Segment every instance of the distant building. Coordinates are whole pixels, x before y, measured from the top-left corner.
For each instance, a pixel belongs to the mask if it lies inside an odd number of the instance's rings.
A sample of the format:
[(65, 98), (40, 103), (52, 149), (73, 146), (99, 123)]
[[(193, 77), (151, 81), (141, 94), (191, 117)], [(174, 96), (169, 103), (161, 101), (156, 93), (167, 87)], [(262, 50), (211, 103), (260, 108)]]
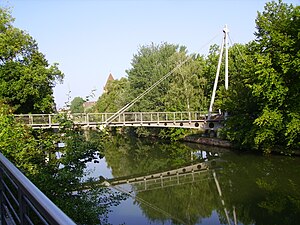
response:
[(87, 102), (84, 102), (83, 104), (84, 112), (86, 112), (93, 107), (96, 103), (96, 101), (91, 101)]
[(107, 80), (105, 85), (103, 89), (104, 91), (105, 94), (108, 90), (107, 91), (108, 84), (110, 81), (114, 81), (113, 75), (110, 73)]

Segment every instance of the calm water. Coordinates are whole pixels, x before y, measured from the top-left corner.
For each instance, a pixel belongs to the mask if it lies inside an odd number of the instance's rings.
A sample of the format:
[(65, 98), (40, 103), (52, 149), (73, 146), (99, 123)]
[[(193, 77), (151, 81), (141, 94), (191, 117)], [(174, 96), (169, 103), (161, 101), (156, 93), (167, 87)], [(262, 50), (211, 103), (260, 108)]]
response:
[(93, 170), (91, 176), (97, 177), (102, 175), (106, 178), (135, 177), (169, 171), (178, 168), (186, 168), (190, 165), (197, 165), (202, 162), (210, 166), (208, 169), (179, 176), (175, 176), (164, 179), (157, 179), (145, 184), (145, 182), (117, 186), (114, 190), (129, 193), (130, 197), (123, 201), (117, 206), (111, 207), (108, 220), (112, 224), (126, 224), (130, 225), (141, 224), (191, 224), (240, 224), (285, 225), (300, 224), (300, 158), (273, 156), (264, 157), (259, 155), (244, 153), (236, 153), (227, 150), (192, 144), (185, 144), (181, 143), (169, 144), (148, 140), (144, 140), (117, 138), (106, 144), (105, 158), (101, 160), (99, 164), (89, 164), (89, 169)]

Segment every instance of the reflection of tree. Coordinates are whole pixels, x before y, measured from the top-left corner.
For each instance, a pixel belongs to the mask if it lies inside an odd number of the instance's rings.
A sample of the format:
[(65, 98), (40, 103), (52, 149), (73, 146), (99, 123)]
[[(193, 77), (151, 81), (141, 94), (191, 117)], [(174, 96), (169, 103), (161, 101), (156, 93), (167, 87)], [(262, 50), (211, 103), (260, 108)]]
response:
[[(224, 194), (225, 202), (229, 207), (235, 206), (237, 209), (237, 219), (244, 224), (298, 224), (300, 217), (300, 195), (299, 191), (300, 181), (298, 174), (300, 168), (299, 159), (271, 157), (273, 158), (266, 158), (261, 156), (245, 155), (230, 156), (230, 162), (223, 169), (220, 178), (222, 185), (222, 190)], [(225, 220), (225, 216), (220, 208), (220, 213)]]
[[(289, 225), (297, 224), (300, 219), (300, 178), (298, 174), (300, 167), (300, 158), (264, 157), (259, 155), (244, 154), (238, 155), (233, 152), (224, 152), (220, 156), (222, 169), (215, 172), (222, 193), (220, 197), (213, 175), (208, 171), (206, 175), (209, 179), (187, 184), (140, 192), (136, 193), (136, 202), (150, 220), (154, 222), (164, 222), (171, 219), (173, 224), (199, 224), (203, 218), (211, 217), (213, 211), (217, 213), (221, 224), (234, 223), (235, 217), (238, 224), (262, 224), (266, 225), (277, 224)], [(115, 177), (144, 174), (159, 171), (167, 171), (174, 167), (180, 167), (191, 162), (193, 156), (202, 154), (205, 147), (201, 146), (187, 146), (180, 143), (173, 144), (159, 143), (148, 139), (144, 141), (128, 138), (117, 137), (112, 139), (109, 144), (105, 144), (105, 153), (107, 161), (112, 170)], [(205, 153), (207, 158), (213, 158), (218, 151), (214, 148), (211, 154)], [(133, 185), (138, 190), (138, 183)]]
[[(39, 140), (44, 140), (42, 148), (48, 151), (50, 155), (47, 162), (43, 162), (40, 166), (40, 173), (31, 177), (32, 181), (57, 205), (78, 224), (107, 224), (107, 216), (111, 206), (119, 204), (127, 196), (117, 194), (110, 190), (102, 187), (95, 187), (91, 186), (89, 190), (78, 190), (81, 185), (82, 179), (87, 175), (86, 168), (86, 163), (98, 158), (95, 153), (98, 152), (99, 157), (103, 157), (102, 146), (102, 142), (105, 137), (103, 133), (95, 132), (89, 132), (88, 137), (88, 141), (82, 129), (77, 129), (72, 122), (62, 116), (60, 130), (56, 133), (49, 131), (42, 131), (38, 134), (42, 135)], [(64, 143), (64, 147), (59, 149), (61, 157), (54, 157), (54, 153), (57, 152), (56, 144), (58, 140)], [(55, 144), (54, 148), (51, 147)]]
[(133, 138), (126, 138), (116, 137), (112, 138), (110, 142), (105, 144), (105, 154), (106, 160), (108, 164), (112, 169), (113, 176), (117, 177), (141, 174), (163, 170), (167, 170), (174, 167), (180, 166), (190, 161), (191, 155), (191, 149), (184, 145), (179, 143), (169, 144), (165, 144), (161, 142), (156, 142), (152, 141)]
[[(196, 224), (203, 218), (210, 217), (213, 211), (217, 206), (215, 205), (217, 201), (218, 196), (216, 195), (216, 191), (213, 179), (205, 179), (195, 183), (175, 186), (173, 187), (137, 193), (137, 197), (144, 200), (149, 203), (153, 205), (158, 206), (161, 210), (165, 211), (167, 215), (171, 215), (172, 217), (164, 215), (164, 214), (153, 209), (142, 203), (137, 202), (145, 214), (150, 220), (155, 221), (155, 220), (162, 221), (171, 219), (173, 224)], [(209, 171), (206, 175), (206, 178), (211, 178), (211, 174)]]
[[(215, 185), (210, 172), (206, 172), (203, 177), (203, 180), (195, 183), (155, 190), (137, 193), (137, 199), (136, 204), (138, 204), (149, 219), (153, 221), (157, 220), (162, 221), (171, 219), (174, 224), (196, 224), (202, 218), (209, 217), (212, 213), (213, 209), (217, 208), (215, 204), (218, 203)], [(192, 158), (191, 155), (192, 149), (181, 143), (167, 143), (155, 142), (148, 139), (144, 140), (131, 138), (124, 139), (116, 135), (110, 142), (105, 144), (105, 154), (107, 163), (112, 169), (114, 177), (118, 177), (149, 173), (157, 171), (170, 170), (168, 169), (179, 167), (191, 162)]]

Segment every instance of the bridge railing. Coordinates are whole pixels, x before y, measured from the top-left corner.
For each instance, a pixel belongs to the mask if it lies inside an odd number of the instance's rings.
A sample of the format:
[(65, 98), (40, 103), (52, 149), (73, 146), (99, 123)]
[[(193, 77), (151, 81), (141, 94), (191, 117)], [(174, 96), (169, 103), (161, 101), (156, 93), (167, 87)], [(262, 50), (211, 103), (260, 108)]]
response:
[[(177, 121), (196, 121), (205, 119), (205, 115), (200, 112), (125, 112), (118, 115), (115, 119), (110, 122), (115, 123), (138, 122), (156, 122)], [(75, 114), (70, 114), (70, 118), (76, 123), (103, 123), (109, 119), (115, 113), (73, 113)]]
[(124, 113), (119, 115), (119, 117), (113, 122), (145, 122), (143, 123), (152, 122), (167, 122), (192, 121), (196, 121), (205, 119), (205, 115), (200, 112), (137, 112), (126, 112)]
[[(150, 123), (175, 122), (187, 121), (189, 122), (194, 121), (205, 120), (206, 116), (203, 112), (124, 112), (116, 117), (111, 123), (124, 123), (122, 124), (131, 123)], [(20, 115), (15, 115), (15, 118), (19, 121), (25, 124), (37, 126), (50, 126), (58, 125), (58, 114), (22, 114)], [(93, 125), (98, 124), (103, 124), (115, 113), (75, 113), (73, 114), (66, 114), (68, 118), (72, 120), (75, 124)]]
[(27, 178), (1, 153), (0, 154), (0, 224), (8, 225), (13, 224), (46, 224), (61, 225), (66, 224), (75, 225), (75, 223), (66, 215), (50, 200)]
[(45, 125), (58, 124), (59, 122), (57, 114), (20, 114), (18, 115), (14, 115), (17, 121), (18, 121), (25, 124), (32, 125), (43, 126)]

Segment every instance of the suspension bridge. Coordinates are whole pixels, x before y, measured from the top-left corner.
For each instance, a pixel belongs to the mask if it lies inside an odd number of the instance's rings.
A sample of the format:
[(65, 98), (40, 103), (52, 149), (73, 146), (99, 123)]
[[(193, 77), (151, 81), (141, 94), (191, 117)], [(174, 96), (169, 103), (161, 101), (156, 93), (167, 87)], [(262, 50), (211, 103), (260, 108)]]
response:
[[(225, 50), (225, 90), (228, 90), (228, 29), (226, 24), (223, 30), (224, 35), (221, 46), (218, 64), (209, 108), (207, 113), (201, 112), (125, 112), (129, 109), (138, 101), (159, 85), (184, 64), (192, 58), (188, 56), (185, 61), (180, 62), (175, 68), (161, 78), (137, 97), (118, 111), (114, 113), (91, 113), (71, 114), (67, 114), (67, 118), (73, 121), (74, 124), (85, 128), (98, 128), (102, 129), (106, 127), (119, 127), (128, 126), (135, 127), (139, 126), (148, 127), (169, 127), (184, 128), (210, 130), (214, 131), (222, 127), (222, 121), (226, 118), (227, 113), (222, 114), (213, 112), (213, 108), (222, 60), (224, 48)], [(21, 115), (15, 115), (17, 120), (30, 126), (34, 129), (59, 128), (59, 119), (61, 115), (57, 114), (23, 114)]]
[[(190, 59), (189, 57), (160, 79), (136, 98), (115, 113), (66, 114), (67, 118), (73, 121), (75, 125), (91, 128), (96, 127), (102, 128), (109, 127), (132, 126), (161, 127), (174, 127), (215, 130), (219, 129), (222, 125), (222, 121), (226, 118), (226, 114), (216, 113), (213, 112), (213, 107), (221, 65), (223, 51), (225, 47), (225, 89), (228, 90), (228, 30), (226, 25), (223, 30), (224, 36), (221, 47), (218, 65), (209, 110), (206, 112), (125, 112), (132, 106), (166, 79)], [(29, 212), (34, 212), (35, 217), (39, 219), (42, 224), (75, 224), (42, 193), (7, 159), (0, 152), (0, 181), (1, 185), (0, 196), (0, 223), (10, 224), (21, 223), (28, 223), (33, 224), (29, 216)], [(203, 162), (167, 171), (140, 176), (106, 180), (100, 184), (105, 184), (116, 189), (123, 184), (133, 184), (137, 187), (136, 191), (145, 191), (193, 182), (198, 179), (209, 179), (213, 178), (206, 173), (210, 168), (214, 167), (215, 161)], [(32, 127), (34, 129), (59, 128), (61, 114), (24, 114), (22, 115), (14, 115), (17, 120)], [(228, 223), (230, 224), (230, 218), (223, 199), (221, 189), (215, 172), (211, 169), (218, 192), (222, 202)], [(233, 223), (237, 225), (235, 217)], [(235, 207), (232, 214), (235, 216)], [(162, 210), (156, 207), (157, 210)]]
[[(222, 126), (223, 115), (215, 113), (208, 118), (208, 115), (200, 112), (125, 112), (121, 113), (107, 124), (107, 120), (115, 113), (87, 113), (67, 114), (65, 115), (68, 119), (73, 121), (75, 125), (89, 129), (89, 128), (114, 127), (122, 127), (126, 126), (137, 127), (141, 126), (146, 127), (172, 127), (183, 128), (216, 130)], [(15, 115), (16, 120), (30, 126), (34, 129), (38, 129), (59, 128), (60, 122), (61, 114), (24, 114), (22, 115)]]

